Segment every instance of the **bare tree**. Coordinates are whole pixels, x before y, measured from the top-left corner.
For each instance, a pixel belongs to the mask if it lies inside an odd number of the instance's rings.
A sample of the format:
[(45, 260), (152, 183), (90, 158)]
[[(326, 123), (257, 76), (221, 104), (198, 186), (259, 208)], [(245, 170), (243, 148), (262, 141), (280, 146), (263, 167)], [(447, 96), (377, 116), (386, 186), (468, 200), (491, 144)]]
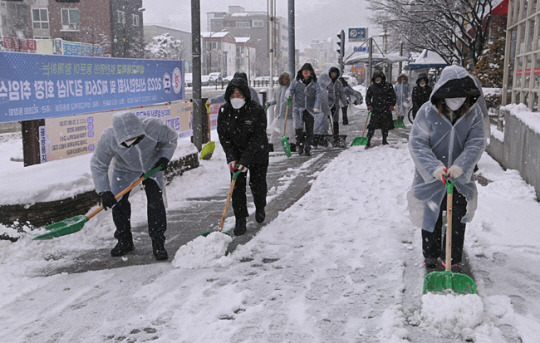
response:
[(491, 12), (497, 0), (369, 0), (371, 9), (376, 13), (373, 21), (389, 31), (394, 39), (405, 42), (409, 50), (418, 51), (425, 49), (429, 49), (438, 53), (448, 62), (457, 61), (472, 70), (485, 49), (489, 34), (489, 28), (491, 21)]
[(155, 59), (182, 60), (185, 56), (185, 47), (184, 42), (172, 36), (169, 33), (165, 33), (154, 37), (146, 44), (145, 49), (145, 57)]

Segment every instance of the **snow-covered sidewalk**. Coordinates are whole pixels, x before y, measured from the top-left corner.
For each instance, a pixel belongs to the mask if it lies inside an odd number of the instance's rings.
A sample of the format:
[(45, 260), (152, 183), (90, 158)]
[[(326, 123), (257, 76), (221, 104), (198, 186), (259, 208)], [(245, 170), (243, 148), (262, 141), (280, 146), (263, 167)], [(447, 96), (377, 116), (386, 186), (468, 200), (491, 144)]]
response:
[[(476, 217), (467, 229), (466, 248), (480, 293), (464, 302), (462, 297), (422, 297), (423, 268), (419, 230), (412, 227), (408, 219), (406, 194), (412, 179), (413, 165), (404, 140), (391, 145), (372, 148), (354, 147), (343, 151), (316, 179), (310, 192), (261, 230), (256, 237), (229, 256), (216, 260), (207, 268), (192, 269), (174, 268), (174, 262), (68, 275), (38, 277), (39, 270), (62, 259), (62, 251), (72, 249), (73, 237), (56, 240), (53, 254), (51, 242), (37, 242), (22, 238), (18, 243), (0, 242), (0, 272), (3, 276), (0, 286), (0, 341), (4, 342), (139, 342), (151, 340), (163, 342), (462, 342), (467, 338), (479, 342), (506, 342), (511, 337), (520, 337), (522, 342), (536, 342), (540, 326), (540, 271), (536, 266), (540, 249), (540, 233), (536, 229), (540, 220), (540, 207), (530, 186), (525, 184), (516, 171), (503, 171), (486, 153), (479, 164), (480, 173), (491, 182), (486, 186), (479, 186), (479, 207)], [(204, 184), (195, 170), (187, 172), (166, 191), (179, 193), (186, 184)], [(88, 248), (97, 243), (87, 235), (81, 235), (77, 244)], [(224, 188), (228, 181), (221, 177)], [(201, 177), (213, 177), (210, 172)]]

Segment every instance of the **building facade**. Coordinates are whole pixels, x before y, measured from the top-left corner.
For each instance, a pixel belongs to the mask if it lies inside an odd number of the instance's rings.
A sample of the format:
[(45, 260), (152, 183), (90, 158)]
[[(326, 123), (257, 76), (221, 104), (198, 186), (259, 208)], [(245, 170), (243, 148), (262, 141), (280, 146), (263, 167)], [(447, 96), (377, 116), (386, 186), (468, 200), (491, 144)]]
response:
[(256, 47), (249, 37), (237, 37), (236, 40), (236, 70), (246, 72), (250, 80), (254, 78), (256, 54)]
[(236, 40), (234, 36), (228, 32), (206, 32), (201, 33), (202, 39), (201, 38), (202, 47), (201, 51), (202, 69), (202, 73), (207, 75), (213, 72), (221, 72), (222, 76), (233, 75), (236, 70)]
[(502, 101), (503, 105), (511, 103), (525, 103), (531, 110), (539, 112), (540, 80), (540, 5), (538, 0), (527, 1), (521, 0), (515, 0), (508, 2), (507, 40), (506, 38), (505, 60), (505, 64), (503, 84), (503, 96)]
[[(8, 50), (17, 51), (26, 51), (19, 46), (31, 43), (33, 48), (40, 40), (55, 39), (60, 39), (69, 46), (76, 45), (77, 54), (119, 57), (142, 58), (144, 54), (142, 0), (94, 0), (90, 1), (76, 0), (30, 0), (12, 1), (0, 0), (0, 35), (5, 49), (6, 42), (10, 46)], [(95, 53), (86, 46), (99, 46)]]
[[(251, 75), (264, 76), (269, 75), (270, 64), (269, 49), (269, 18), (267, 12), (259, 11), (246, 11), (242, 6), (229, 6), (229, 12), (211, 12), (207, 13), (208, 28), (210, 32), (218, 32), (222, 30), (228, 31), (235, 37), (249, 37), (256, 48), (255, 70)], [(275, 74), (279, 75), (282, 71), (287, 69), (288, 63), (287, 57), (288, 37), (287, 21), (284, 18), (276, 17), (274, 27), (274, 44), (273, 42)]]

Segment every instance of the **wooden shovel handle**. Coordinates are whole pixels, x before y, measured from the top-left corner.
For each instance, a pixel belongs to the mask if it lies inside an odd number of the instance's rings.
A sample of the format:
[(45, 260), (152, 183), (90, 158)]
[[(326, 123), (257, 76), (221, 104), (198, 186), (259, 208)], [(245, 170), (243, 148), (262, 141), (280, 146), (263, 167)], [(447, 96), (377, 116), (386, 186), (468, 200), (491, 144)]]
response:
[(366, 131), (369, 119), (372, 110), (369, 110), (366, 119), (362, 134), (362, 137), (365, 137), (365, 131)]
[(286, 129), (288, 116), (289, 108), (289, 100), (288, 100), (286, 108), (286, 113), (284, 122), (283, 135), (284, 136), (286, 136)]
[[(160, 170), (161, 170), (161, 167), (156, 167), (145, 174), (138, 179), (129, 186), (114, 196), (116, 200), (120, 199), (122, 196), (129, 192), (143, 181)], [(90, 219), (96, 215), (104, 209), (103, 205), (102, 205), (88, 215), (86, 216), (89, 220)]]
[(236, 178), (233, 178), (231, 182), (228, 194), (226, 201), (225, 208), (224, 208), (220, 223), (218, 232), (221, 232), (223, 228), (225, 220), (228, 210), (230, 202), (234, 188), (236, 180)]

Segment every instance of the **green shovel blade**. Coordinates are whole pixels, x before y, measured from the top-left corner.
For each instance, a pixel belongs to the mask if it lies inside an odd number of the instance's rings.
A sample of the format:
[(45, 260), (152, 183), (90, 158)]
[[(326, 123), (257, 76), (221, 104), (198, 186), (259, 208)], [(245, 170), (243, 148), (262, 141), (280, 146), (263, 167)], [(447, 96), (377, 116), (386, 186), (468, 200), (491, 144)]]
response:
[(200, 159), (204, 160), (208, 160), (212, 157), (215, 147), (215, 142), (211, 141), (210, 141), (204, 146), (203, 147), (201, 151), (200, 158)]
[(291, 157), (291, 152), (290, 147), (289, 140), (287, 136), (283, 136), (281, 140), (281, 143), (285, 152), (285, 154), (288, 156), (286, 157)]
[(458, 294), (477, 294), (477, 290), (475, 282), (468, 275), (457, 273), (453, 273), (450, 271), (445, 271), (441, 272), (432, 272), (427, 275), (424, 280), (423, 293), (425, 294), (429, 292), (434, 293), (448, 291), (452, 291)]
[(39, 240), (50, 239), (66, 235), (80, 231), (83, 227), (85, 223), (89, 220), (85, 215), (78, 215), (47, 226), (45, 228), (48, 232), (44, 234), (36, 236), (32, 239)]
[(352, 141), (350, 146), (363, 146), (367, 145), (368, 138), (366, 137), (357, 137)]
[(405, 124), (404, 124), (403, 120), (399, 119), (398, 120), (394, 120), (394, 126), (397, 128), (406, 128)]

